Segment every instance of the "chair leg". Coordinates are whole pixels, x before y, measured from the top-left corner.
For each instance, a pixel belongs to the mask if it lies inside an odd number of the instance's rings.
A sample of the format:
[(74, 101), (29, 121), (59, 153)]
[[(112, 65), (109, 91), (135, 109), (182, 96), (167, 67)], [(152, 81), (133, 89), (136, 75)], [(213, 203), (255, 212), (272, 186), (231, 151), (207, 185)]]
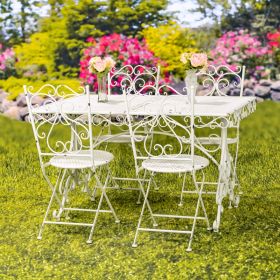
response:
[(97, 220), (99, 213), (102, 203), (104, 195), (104, 192), (102, 191), (101, 195), (95, 215), (92, 226), (91, 225), (91, 229), (87, 242), (89, 244), (93, 243), (92, 242), (92, 238), (96, 223), (97, 223)]
[[(62, 198), (58, 212), (57, 210), (54, 210), (53, 213), (53, 217), (57, 219), (59, 221), (62, 214), (64, 210), (65, 204), (67, 201), (68, 203), (68, 196), (69, 188), (70, 190), (72, 185), (71, 183), (72, 175), (70, 171), (66, 169), (63, 171), (63, 175), (59, 185), (59, 192), (61, 193), (62, 197)], [(66, 182), (64, 186), (63, 187), (63, 183), (67, 170), (69, 174), (66, 180)], [(69, 219), (68, 212), (66, 214), (66, 218)]]
[[(199, 198), (201, 205), (204, 215), (204, 216), (206, 219), (207, 226), (207, 230), (212, 230), (212, 226), (211, 228), (208, 217), (204, 203), (202, 197), (203, 187), (204, 189), (205, 175), (203, 171), (202, 170), (203, 178), (200, 186), (199, 193)], [(197, 191), (198, 189), (198, 185), (196, 181), (195, 182)], [(194, 173), (195, 181), (196, 179), (195, 175)]]
[[(55, 188), (50, 181), (50, 180), (46, 174), (44, 170), (43, 172), (43, 176), (48, 184), (52, 192), (54, 188)], [(54, 196), (54, 197), (59, 205), (61, 205), (61, 201), (56, 192)], [(57, 181), (56, 183), (58, 188), (59, 181), (58, 180), (60, 178), (61, 174), (62, 171), (60, 169), (58, 177)], [(64, 175), (61, 176), (64, 176), (65, 174), (66, 172), (64, 169), (63, 173)]]
[(95, 173), (94, 175), (96, 179), (97, 183), (101, 188), (101, 196), (98, 204), (93, 222), (87, 243), (90, 244), (92, 243), (92, 238), (97, 221), (98, 215), (99, 215), (103, 199), (105, 196), (105, 198), (112, 213), (115, 219), (116, 223), (119, 223), (119, 220), (108, 198), (105, 190), (107, 186), (110, 176), (108, 173), (104, 184), (103, 186), (97, 174)]
[[(102, 188), (102, 192), (104, 192), (104, 196), (109, 207), (112, 212), (113, 215), (115, 219), (116, 224), (117, 223), (121, 222), (120, 221), (116, 214), (114, 209), (108, 197), (106, 192), (106, 188), (108, 184), (110, 177), (111, 176), (109, 170), (107, 176), (107, 177), (105, 181), (104, 188)], [(102, 184), (101, 183), (98, 177), (96, 175), (96, 179), (98, 183), (98, 184)]]
[(42, 235), (44, 228), (45, 224), (45, 220), (46, 221), (54, 198), (58, 201), (61, 208), (61, 202), (58, 197), (56, 191), (60, 181), (61, 173), (62, 175), (62, 180), (64, 177), (62, 173), (62, 170), (60, 170), (58, 176), (55, 186), (52, 186), (52, 185), (49, 179), (46, 175), (47, 174), (43, 173), (46, 180), (52, 190), (52, 194), (46, 211), (44, 217), (43, 221), (41, 225), (37, 239), (41, 240), (42, 239)]
[(200, 202), (199, 198), (197, 202), (195, 214), (192, 226), (191, 234), (189, 239), (188, 246), (186, 250), (187, 252), (191, 252), (192, 250), (191, 246), (194, 234), (195, 227), (198, 214), (199, 206)]
[(112, 212), (113, 216), (114, 216), (115, 220), (116, 223), (120, 223), (120, 221), (116, 214), (114, 209), (109, 199), (105, 190), (105, 187), (103, 191), (104, 192), (104, 196), (109, 207)]
[(182, 207), (180, 206), (183, 206), (183, 192), (185, 189), (185, 183), (186, 177), (186, 173), (185, 173), (183, 178), (182, 191), (181, 189), (180, 201), (178, 205), (178, 206)]
[[(136, 204), (138, 205), (142, 204), (141, 203), (142, 192), (140, 188), (138, 198)], [(147, 179), (146, 178), (147, 172), (147, 170), (144, 171), (143, 180)], [(140, 181), (139, 183), (141, 184)]]
[(147, 189), (146, 194), (143, 188), (142, 184), (140, 184), (140, 187), (143, 194), (144, 200), (142, 208), (138, 222), (138, 223), (134, 239), (132, 246), (134, 248), (138, 246), (137, 244), (137, 240), (139, 231), (140, 226), (141, 228), (141, 224), (143, 217), (143, 216), (146, 206), (148, 207), (151, 214), (152, 220), (153, 218), (154, 226), (157, 226), (157, 224), (152, 214), (152, 210), (151, 209), (148, 201), (148, 197), (152, 180), (153, 174), (152, 174), (149, 180)]
[[(92, 194), (90, 196), (91, 201), (95, 201), (97, 191), (98, 187), (96, 186), (94, 186)], [(102, 172), (102, 167), (103, 169), (102, 165), (99, 169), (100, 170), (97, 176), (100, 176)], [(106, 169), (109, 170), (109, 169), (110, 168)]]
[(141, 200), (142, 194), (141, 190), (140, 190), (136, 204), (139, 205), (141, 204)]
[[(153, 213), (148, 200), (147, 201), (147, 206), (150, 213), (151, 219), (152, 217), (153, 225), (155, 228), (158, 225), (153, 215)], [(139, 181), (140, 187), (141, 196), (145, 197), (145, 192), (142, 184), (141, 181)], [(151, 185), (151, 181), (150, 180), (153, 180), (153, 178), (150, 178), (149, 183), (148, 181), (148, 185), (150, 183)], [(151, 177), (153, 177), (154, 176), (152, 172), (152, 174)]]
[[(191, 234), (189, 239), (188, 246), (186, 250), (188, 252), (192, 251), (191, 245), (193, 240), (194, 232), (198, 215), (199, 207), (201, 203), (201, 205), (204, 213), (205, 219), (206, 217), (207, 228), (210, 229), (210, 226), (207, 214), (206, 213), (205, 207), (201, 196), (204, 184), (202, 183), (199, 190), (199, 188), (198, 185), (196, 181), (195, 173), (193, 171), (193, 179), (198, 196), (198, 199), (195, 212), (194, 218), (192, 226)], [(203, 183), (204, 181), (204, 173), (203, 175)]]

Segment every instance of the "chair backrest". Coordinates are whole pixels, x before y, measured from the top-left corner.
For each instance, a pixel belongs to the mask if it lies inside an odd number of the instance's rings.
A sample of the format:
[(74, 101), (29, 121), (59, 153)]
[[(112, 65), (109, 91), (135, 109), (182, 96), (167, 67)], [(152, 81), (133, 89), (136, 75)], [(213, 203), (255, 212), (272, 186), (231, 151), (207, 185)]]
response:
[(158, 93), (160, 74), (160, 66), (154, 67), (150, 67), (142, 65), (138, 65), (134, 66), (130, 65), (126, 65), (118, 69), (114, 67), (108, 75), (108, 91), (109, 95), (113, 93), (122, 94), (122, 90), (121, 89), (123, 84), (128, 86), (129, 84), (134, 86), (134, 91), (144, 94), (145, 93), (150, 94), (154, 94)]
[(198, 71), (197, 75), (200, 88), (203, 92), (203, 95), (210, 96), (215, 95), (222, 96), (226, 96), (228, 92), (232, 90), (236, 90), (239, 96), (243, 96), (244, 84), (245, 70), (245, 66), (237, 66), (231, 67), (227, 65), (218, 65), (220, 66), (209, 65), (206, 71)]
[[(30, 122), (31, 122), (38, 151), (41, 165), (49, 161), (49, 158), (55, 156), (71, 156), (72, 159), (84, 157), (90, 157), (92, 161), (92, 168), (94, 163), (93, 158), (93, 150), (91, 112), (91, 104), (88, 86), (79, 88), (77, 92), (65, 85), (54, 86), (49, 84), (45, 84), (39, 89), (35, 91), (32, 86), (24, 86), (24, 90), (28, 106)], [(44, 101), (39, 105), (33, 102), (39, 95)], [(83, 153), (85, 149), (89, 152)]]
[[(186, 151), (186, 146), (190, 146), (190, 152), (192, 163), (194, 159), (194, 99), (194, 87), (191, 88), (192, 91), (190, 103), (187, 95), (174, 96), (174, 95), (146, 96), (138, 92), (133, 92), (133, 86), (130, 88), (123, 88), (126, 107), (127, 121), (128, 123), (136, 169), (137, 174), (141, 169), (141, 162), (146, 159), (151, 158), (163, 159), (182, 160), (182, 156)], [(176, 117), (176, 112), (181, 110), (183, 106), (188, 107), (190, 114), (189, 116)]]

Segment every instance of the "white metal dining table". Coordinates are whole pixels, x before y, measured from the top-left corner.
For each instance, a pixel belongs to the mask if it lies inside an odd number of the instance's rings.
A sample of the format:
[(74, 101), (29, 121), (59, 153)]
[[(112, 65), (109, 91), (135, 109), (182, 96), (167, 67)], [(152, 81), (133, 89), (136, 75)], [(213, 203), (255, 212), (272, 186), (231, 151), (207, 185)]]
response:
[[(220, 159), (217, 164), (219, 169), (219, 176), (216, 193), (217, 212), (216, 219), (213, 224), (213, 230), (218, 231), (219, 229), (223, 207), (222, 203), (224, 198), (229, 196), (230, 200), (235, 200), (234, 185), (232, 181), (232, 167), (230, 163), (231, 157), (229, 150), (227, 141), (228, 133), (228, 128), (232, 127), (241, 120), (245, 118), (255, 111), (256, 107), (256, 98), (254, 97), (209, 96), (195, 96), (194, 112), (195, 118), (202, 128), (205, 127), (203, 120), (204, 117), (212, 119), (206, 123), (208, 128), (221, 128), (221, 141), (220, 145), (221, 153)], [(91, 97), (91, 114), (102, 116), (106, 118), (113, 116), (121, 116), (125, 117), (127, 113), (123, 95), (110, 95), (108, 102), (104, 103), (98, 102), (98, 96), (93, 94)], [(130, 111), (130, 115), (141, 116), (157, 114), (161, 103), (161, 100), (164, 96), (143, 95), (138, 97), (138, 101), (135, 107)], [(187, 102), (184, 96), (175, 95), (170, 98), (171, 102), (166, 109), (166, 114), (173, 116), (177, 116), (186, 117), (190, 115), (190, 106)], [(60, 105), (64, 112), (68, 114), (81, 114), (86, 113), (88, 103), (85, 96), (64, 99)], [(34, 110), (38, 113), (56, 113), (58, 109), (52, 104), (46, 104)]]

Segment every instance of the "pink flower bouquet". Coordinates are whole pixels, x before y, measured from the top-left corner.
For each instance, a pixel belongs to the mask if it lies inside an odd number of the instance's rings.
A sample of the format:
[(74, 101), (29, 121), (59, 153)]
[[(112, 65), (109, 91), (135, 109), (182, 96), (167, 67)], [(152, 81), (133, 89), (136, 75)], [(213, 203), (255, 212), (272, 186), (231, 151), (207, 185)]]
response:
[(104, 59), (100, 58), (102, 57), (97, 56), (93, 57), (89, 60), (88, 67), (89, 72), (94, 74), (101, 75), (105, 75), (109, 73), (110, 71), (115, 65), (116, 64), (114, 60), (110, 57), (105, 57)]
[(183, 53), (181, 56), (180, 61), (185, 65), (185, 69), (188, 70), (192, 70), (192, 69), (196, 70), (201, 69), (206, 70), (206, 69), (208, 65), (208, 61), (207, 54), (205, 53)]

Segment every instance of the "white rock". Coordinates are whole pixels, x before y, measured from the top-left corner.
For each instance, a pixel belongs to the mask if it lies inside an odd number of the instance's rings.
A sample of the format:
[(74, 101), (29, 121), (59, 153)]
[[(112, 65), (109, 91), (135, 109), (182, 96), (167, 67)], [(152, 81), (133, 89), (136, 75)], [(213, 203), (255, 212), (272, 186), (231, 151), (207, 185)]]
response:
[(276, 91), (280, 91), (280, 81), (275, 81), (277, 82), (273, 82), (271, 86), (271, 89)]
[(275, 101), (280, 101), (280, 91), (273, 91), (275, 90), (271, 91), (271, 99)]
[(19, 95), (16, 100), (17, 106), (21, 107), (25, 107), (27, 104), (26, 97), (23, 95)]
[(236, 88), (232, 90), (231, 93), (232, 96), (240, 96), (240, 89)]
[(25, 116), (29, 114), (28, 107), (23, 107), (19, 109), (20, 116), (23, 120), (25, 117)]
[(262, 86), (271, 86), (272, 82), (271, 80), (261, 79), (263, 80), (260, 80), (259, 84)]
[(255, 94), (254, 90), (253, 90), (249, 88), (245, 88), (245, 89), (243, 93), (244, 96), (254, 96)]
[(10, 107), (15, 106), (16, 106), (16, 103), (13, 101), (11, 101), (7, 99), (3, 99), (2, 103), (2, 107), (3, 111), (5, 111), (9, 109)]
[(270, 94), (270, 87), (268, 86), (264, 86), (258, 85), (254, 88), (256, 96), (263, 97), (268, 97)]
[(4, 113), (4, 115), (12, 119), (20, 120), (21, 119), (20, 116), (19, 107), (15, 106), (10, 107), (8, 110), (7, 109)]
[(33, 105), (37, 105), (36, 104), (40, 105), (43, 101), (44, 99), (41, 97), (36, 95), (32, 97), (31, 102)]
[(5, 92), (0, 90), (0, 102), (2, 102), (5, 98), (6, 100), (6, 98), (8, 94)]

